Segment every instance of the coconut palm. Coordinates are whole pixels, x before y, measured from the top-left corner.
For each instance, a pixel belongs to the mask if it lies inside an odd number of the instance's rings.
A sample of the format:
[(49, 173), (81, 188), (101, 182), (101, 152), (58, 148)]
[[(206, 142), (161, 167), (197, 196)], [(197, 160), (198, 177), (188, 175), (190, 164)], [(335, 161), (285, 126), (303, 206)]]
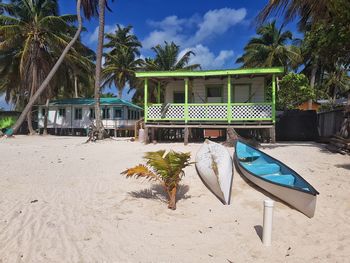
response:
[(140, 164), (132, 168), (130, 168), (122, 172), (121, 174), (127, 177), (134, 177), (138, 178), (142, 177), (151, 180), (159, 182), (164, 188), (169, 197), (168, 208), (175, 210), (176, 208), (176, 194), (179, 183), (184, 175), (184, 168), (192, 164), (188, 161), (190, 161), (191, 153), (183, 153), (171, 151), (167, 153), (164, 149), (156, 152), (150, 152), (146, 153), (144, 157), (146, 160), (146, 165)]
[[(48, 86), (50, 81), (53, 77), (55, 72), (59, 69), (59, 65), (63, 62), (65, 56), (78, 38), (79, 34), (73, 35), (76, 29), (72, 24), (77, 20), (76, 16), (70, 15), (64, 15), (60, 16), (58, 13), (58, 4), (56, 0), (12, 0), (7, 3), (2, 3), (1, 7), (6, 13), (0, 16), (0, 34), (1, 38), (0, 47), (0, 52), (17, 51), (19, 62), (19, 69), (21, 85), (29, 87), (29, 96), (31, 99), (23, 111), (13, 128), (16, 131), (27, 115), (30, 120), (31, 114), (31, 108), (34, 103)], [(52, 58), (57, 57), (61, 53), (62, 55), (50, 72), (52, 65)], [(48, 75), (44, 81), (40, 81), (40, 77)], [(81, 25), (78, 29), (78, 34), (81, 30)], [(80, 26), (81, 20), (77, 19)], [(37, 87), (41, 84), (41, 87)]]
[(132, 83), (135, 79), (135, 72), (140, 69), (143, 62), (143, 59), (135, 59), (135, 57), (127, 48), (123, 48), (113, 55), (111, 54), (105, 54), (106, 59), (106, 63), (104, 64), (103, 75), (104, 82), (104, 86), (108, 86), (110, 87), (114, 84), (118, 91), (118, 97), (122, 99), (122, 92), (125, 86), (128, 81)]
[(299, 24), (302, 28), (306, 26), (309, 22), (313, 22), (317, 21), (321, 19), (327, 19), (330, 15), (329, 10), (334, 0), (270, 0), (267, 4), (262, 10), (259, 14), (257, 18), (259, 23), (263, 23), (266, 22), (266, 19), (273, 14), (275, 15), (284, 14), (284, 18), (287, 23), (297, 17), (300, 17)]
[(118, 24), (116, 29), (114, 33), (107, 33), (105, 36), (108, 42), (105, 45), (106, 48), (110, 48), (112, 50), (108, 53), (113, 55), (119, 52), (118, 51), (126, 48), (130, 51), (128, 52), (135, 54), (136, 56), (140, 56), (140, 50), (139, 50), (142, 46), (141, 42), (138, 40), (137, 36), (132, 33), (132, 31), (133, 27), (130, 25), (126, 27), (122, 27), (122, 26)]
[(271, 22), (258, 28), (257, 31), (258, 37), (252, 38), (244, 48), (244, 54), (237, 59), (236, 63), (243, 63), (243, 67), (265, 67), (282, 66), (288, 69), (297, 67), (302, 60), (301, 52), (299, 47), (293, 45), (289, 45), (288, 42), (292, 41), (293, 37), (291, 31), (284, 31), (283, 25), (279, 28), (276, 27), (276, 21)]
[(173, 42), (169, 43), (165, 41), (165, 46), (159, 45), (151, 48), (155, 53), (155, 58), (146, 58), (145, 63), (145, 69), (149, 71), (170, 71), (189, 70), (193, 70), (201, 68), (199, 64), (189, 64), (191, 56), (196, 54), (192, 51), (186, 51), (180, 58), (180, 47)]
[(113, 33), (107, 34), (106, 38), (110, 41), (104, 46), (111, 49), (105, 56), (105, 61), (102, 78), (104, 82), (103, 87), (107, 86), (111, 87), (114, 83), (118, 91), (118, 95), (120, 99), (122, 96), (122, 92), (127, 82), (131, 84), (136, 83), (135, 72), (140, 69), (143, 64), (143, 60), (136, 57), (140, 55), (139, 47), (140, 49), (141, 45), (136, 36), (131, 33), (132, 26), (124, 27), (124, 28), (117, 24), (117, 30)]
[[(195, 54), (192, 50), (186, 51), (183, 55), (180, 51), (180, 46), (175, 44), (174, 42), (169, 43), (165, 41), (163, 46), (159, 45), (152, 47), (152, 49), (156, 55), (152, 58), (146, 58), (144, 65), (144, 70), (149, 71), (188, 71), (193, 70), (200, 69), (200, 64), (190, 64), (191, 56), (195, 56)], [(134, 101), (144, 103), (140, 100), (144, 95), (144, 89), (139, 87), (141, 86), (136, 84), (136, 91), (133, 98)], [(151, 80), (149, 85), (151, 100), (154, 100), (156, 96), (156, 88), (158, 84)], [(167, 81), (160, 81), (161, 90), (165, 90), (164, 89), (167, 84)]]

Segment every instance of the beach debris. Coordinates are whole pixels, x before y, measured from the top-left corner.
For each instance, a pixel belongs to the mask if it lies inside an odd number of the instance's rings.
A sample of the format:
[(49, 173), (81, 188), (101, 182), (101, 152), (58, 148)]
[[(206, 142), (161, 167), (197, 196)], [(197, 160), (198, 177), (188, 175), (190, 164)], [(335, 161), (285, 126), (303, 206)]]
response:
[(200, 230), (197, 231), (202, 234), (203, 232)]
[(165, 191), (168, 195), (168, 208), (174, 210), (176, 209), (176, 195), (179, 183), (184, 175), (184, 168), (192, 164), (190, 161), (191, 157), (191, 153), (186, 153), (171, 151), (167, 152), (164, 150), (160, 150), (155, 152), (147, 152), (144, 157), (146, 161), (146, 165), (140, 164), (134, 167), (121, 172), (121, 174), (127, 177), (144, 178), (150, 181), (155, 181), (160, 183), (163, 187)]
[(230, 263), (234, 263), (234, 262), (228, 259), (225, 259)]
[(29, 203), (35, 203), (39, 201), (36, 199), (34, 200), (33, 200)]
[(208, 256), (213, 257), (213, 255), (209, 254), (208, 255)]

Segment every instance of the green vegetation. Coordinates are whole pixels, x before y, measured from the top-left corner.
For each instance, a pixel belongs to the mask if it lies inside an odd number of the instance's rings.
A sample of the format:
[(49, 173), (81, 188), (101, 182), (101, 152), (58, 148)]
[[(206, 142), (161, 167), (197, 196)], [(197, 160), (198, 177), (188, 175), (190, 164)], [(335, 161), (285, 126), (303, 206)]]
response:
[(4, 117), (6, 118), (1, 118), (0, 121), (0, 130), (9, 128), (16, 122), (16, 118), (12, 117)]
[(313, 90), (310, 86), (308, 82), (309, 82), (307, 78), (304, 74), (297, 74), (291, 72), (283, 77), (279, 84), (281, 89), (277, 93), (277, 108), (284, 110), (287, 109), (293, 109), (302, 103), (314, 98), (315, 96)]
[(184, 175), (184, 168), (192, 164), (188, 161), (190, 161), (191, 153), (184, 153), (171, 151), (167, 153), (164, 149), (156, 152), (150, 152), (146, 153), (144, 157), (146, 161), (146, 165), (140, 164), (132, 168), (130, 168), (122, 172), (121, 174), (127, 177), (145, 178), (151, 181), (155, 181), (160, 183), (164, 188), (169, 197), (168, 208), (175, 210), (176, 208), (176, 194), (179, 183)]

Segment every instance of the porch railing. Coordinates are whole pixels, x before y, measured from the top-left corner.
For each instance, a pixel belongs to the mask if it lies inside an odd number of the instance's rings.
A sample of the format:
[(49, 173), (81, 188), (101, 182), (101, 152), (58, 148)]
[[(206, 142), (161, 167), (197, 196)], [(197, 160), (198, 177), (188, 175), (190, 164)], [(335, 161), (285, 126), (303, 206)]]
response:
[(175, 104), (170, 104), (165, 107), (161, 104), (152, 104), (147, 106), (146, 110), (147, 120), (154, 121), (160, 120), (189, 121), (228, 121), (247, 120), (251, 121), (262, 120), (273, 120), (273, 110), (272, 103), (234, 103), (230, 104), (230, 111), (227, 103), (213, 103), (199, 104), (191, 103), (187, 104), (187, 111), (185, 104)]

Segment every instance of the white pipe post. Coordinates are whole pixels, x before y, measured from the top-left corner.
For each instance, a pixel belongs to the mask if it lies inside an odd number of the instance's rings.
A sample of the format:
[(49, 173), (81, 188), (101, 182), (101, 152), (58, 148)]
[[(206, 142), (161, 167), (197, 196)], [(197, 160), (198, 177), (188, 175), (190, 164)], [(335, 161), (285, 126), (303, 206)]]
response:
[(274, 201), (272, 200), (264, 200), (264, 206), (263, 225), (263, 233), (262, 240), (264, 245), (267, 246), (271, 246), (272, 229), (273, 217), (273, 211)]

